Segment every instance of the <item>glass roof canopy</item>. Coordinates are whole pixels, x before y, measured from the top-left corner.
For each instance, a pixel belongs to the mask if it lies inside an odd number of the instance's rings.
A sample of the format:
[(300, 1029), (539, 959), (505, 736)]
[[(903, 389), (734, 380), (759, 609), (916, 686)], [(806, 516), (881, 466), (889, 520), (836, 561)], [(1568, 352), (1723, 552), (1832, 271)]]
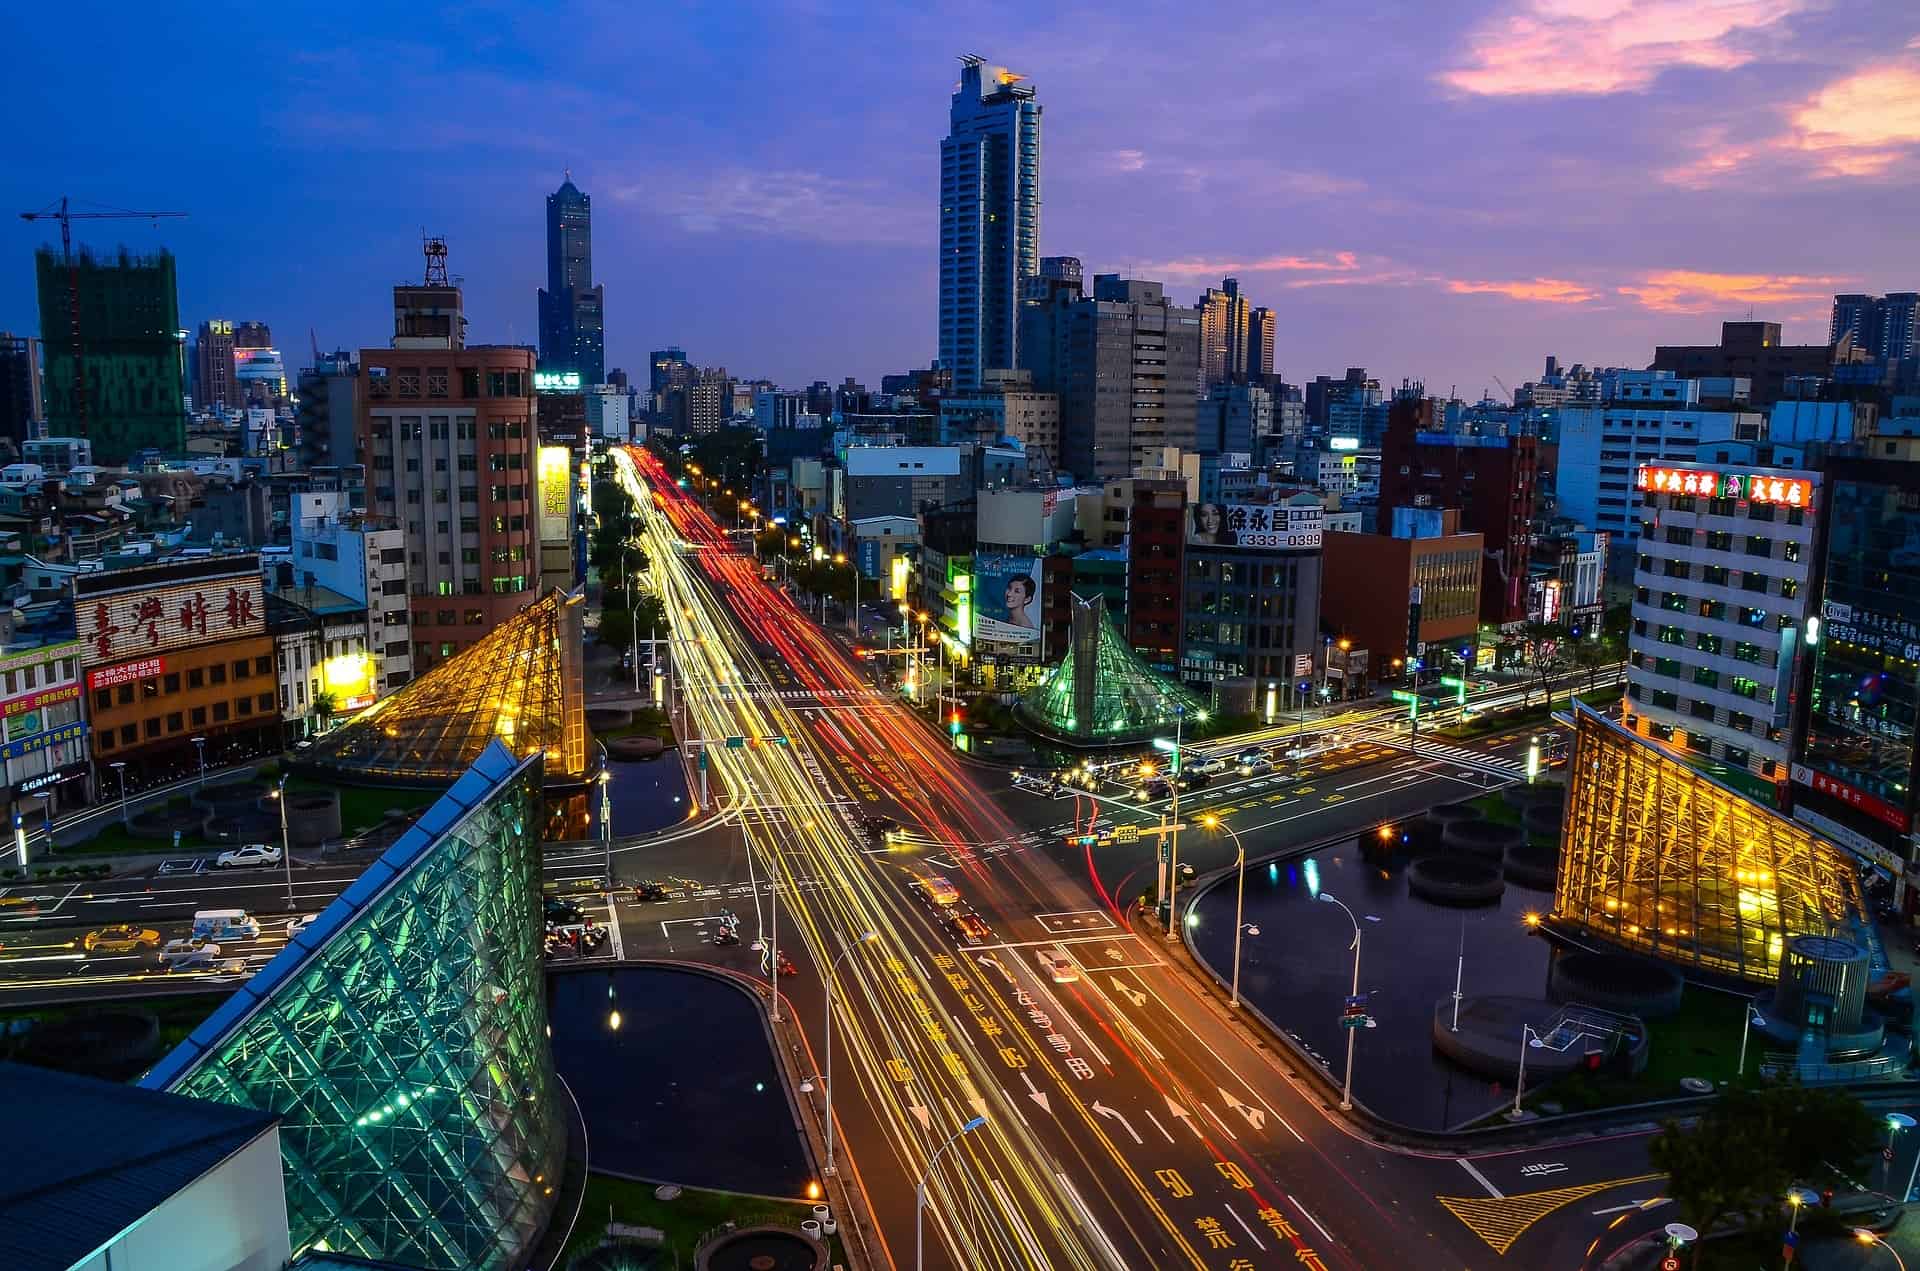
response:
[(1159, 676), (1128, 646), (1106, 617), (1103, 597), (1074, 598), (1070, 645), (1064, 658), (1043, 681), (1023, 694), (1017, 707), (1018, 716), (1030, 729), (1072, 745), (1093, 746), (1130, 744), (1173, 729), (1179, 712), (1196, 712), (1197, 701)]
[(317, 742), (300, 762), (398, 783), (444, 784), (458, 777), (496, 739), (518, 756), (543, 755), (548, 787), (582, 783), (589, 773), (581, 653), (582, 593), (554, 591), (534, 602), (472, 646), (364, 710)]

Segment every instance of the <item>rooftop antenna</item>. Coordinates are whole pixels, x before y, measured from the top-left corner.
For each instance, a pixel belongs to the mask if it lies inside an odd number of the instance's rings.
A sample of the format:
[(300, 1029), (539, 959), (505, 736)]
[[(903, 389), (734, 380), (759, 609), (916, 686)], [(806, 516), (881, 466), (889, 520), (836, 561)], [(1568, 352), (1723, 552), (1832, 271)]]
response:
[(423, 229), (423, 250), (426, 262), (424, 285), (431, 286), (448, 286), (447, 263), (448, 249), (444, 238), (437, 236), (427, 236)]

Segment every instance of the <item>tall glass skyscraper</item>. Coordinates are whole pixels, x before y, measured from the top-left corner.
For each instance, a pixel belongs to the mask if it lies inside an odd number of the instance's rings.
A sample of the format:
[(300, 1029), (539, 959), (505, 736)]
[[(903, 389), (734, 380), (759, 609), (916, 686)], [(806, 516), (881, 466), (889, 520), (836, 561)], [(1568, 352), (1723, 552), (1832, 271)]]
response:
[(539, 368), (544, 372), (578, 372), (582, 386), (604, 382), (603, 289), (593, 282), (591, 239), (591, 199), (571, 182), (570, 173), (556, 192), (547, 198), (546, 216), (548, 268), (548, 285), (539, 291)]
[(147, 1087), (278, 1113), (288, 1221), (294, 1251), (328, 1250), (435, 1271), (510, 1271), (524, 1266), (554, 1212), (568, 1126), (546, 1032), (538, 826), (541, 756), (519, 759), (495, 741), (434, 805), (307, 928), (143, 1079)]
[(962, 59), (962, 82), (952, 98), (950, 132), (941, 145), (941, 228), (939, 357), (956, 387), (978, 387), (982, 371), (1016, 366), (1016, 319), (1025, 279), (1039, 272), (1040, 111), (1033, 87), (1021, 84), (1022, 77), (970, 55)]

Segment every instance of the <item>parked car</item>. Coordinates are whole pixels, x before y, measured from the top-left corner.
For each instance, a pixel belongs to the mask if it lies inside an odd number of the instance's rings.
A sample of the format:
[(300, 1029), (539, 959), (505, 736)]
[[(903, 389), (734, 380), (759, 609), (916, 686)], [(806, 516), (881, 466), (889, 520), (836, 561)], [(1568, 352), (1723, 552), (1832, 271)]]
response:
[(221, 852), (216, 858), (214, 867), (222, 869), (252, 867), (276, 866), (282, 863), (282, 851), (278, 846), (256, 843)]
[(1077, 982), (1082, 978), (1079, 969), (1060, 946), (1055, 946), (1035, 951), (1040, 966), (1056, 984), (1067, 984)]
[(85, 951), (91, 953), (127, 953), (138, 952), (146, 948), (158, 948), (162, 942), (158, 932), (128, 924), (115, 924), (89, 933), (83, 938), (82, 946)]

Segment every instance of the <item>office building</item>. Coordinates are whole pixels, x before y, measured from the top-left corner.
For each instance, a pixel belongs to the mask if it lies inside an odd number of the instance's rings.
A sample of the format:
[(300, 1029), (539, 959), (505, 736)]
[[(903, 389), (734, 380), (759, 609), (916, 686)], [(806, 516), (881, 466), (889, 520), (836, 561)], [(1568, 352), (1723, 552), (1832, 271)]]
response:
[(971, 55), (962, 58), (961, 81), (951, 100), (949, 133), (941, 142), (939, 358), (955, 389), (977, 387), (985, 370), (1015, 367), (1018, 309), (1027, 278), (1039, 268), (1041, 113), (1033, 87), (1022, 82), (1023, 77)]
[(209, 319), (200, 324), (194, 340), (194, 370), (192, 393), (195, 408), (204, 411), (235, 407), (241, 404), (234, 380), (234, 323), (225, 319)]
[(1703, 774), (1667, 750), (1577, 703), (1561, 861), (1548, 926), (1585, 944), (1592, 940), (1680, 964), (1693, 971), (1767, 984), (1776, 978), (1789, 943), (1799, 936), (1865, 938), (1869, 921), (1854, 859), (1813, 833)]
[(756, 425), (763, 433), (796, 427), (799, 417), (807, 412), (805, 394), (768, 388), (754, 392), (753, 409)]
[(1728, 467), (1697, 463), (1643, 464), (1634, 482), (1643, 527), (1638, 539), (1624, 724), (1699, 761), (1716, 761), (1727, 769), (1719, 778), (1752, 796), (1774, 800), (1787, 779), (1793, 686), (1805, 619), (1811, 611), (1815, 527), (1825, 495), (1820, 473), (1797, 470)]
[(278, 350), (267, 345), (246, 348), (236, 347), (234, 351), (233, 390), (238, 399), (228, 405), (248, 407), (272, 407), (284, 402), (289, 394), (285, 364)]
[(992, 444), (1003, 439), (1018, 442), (1028, 455), (1030, 470), (1037, 473), (1057, 470), (1060, 451), (1059, 399), (1055, 393), (1034, 391), (1029, 370), (989, 370), (981, 387), (943, 395), (939, 401), (939, 438), (943, 444), (974, 442)]
[(1617, 375), (1609, 399), (1601, 404), (1561, 407), (1555, 493), (1558, 516), (1609, 534), (1616, 548), (1633, 544), (1640, 532), (1638, 473), (1641, 466), (1692, 462), (1703, 443), (1761, 440), (1767, 417), (1757, 411), (1705, 403), (1700, 381), (1677, 378), (1670, 372), (1638, 371)]
[(1250, 310), (1248, 324), (1246, 376), (1250, 382), (1267, 383), (1277, 376), (1275, 357), (1277, 322), (1274, 310), (1267, 307), (1255, 307)]
[[(281, 749), (273, 638), (267, 631), (259, 556), (245, 553), (196, 558), (76, 575), (73, 584), (92, 745), (103, 798), (117, 794), (115, 768), (155, 771), (192, 769), (200, 756), (192, 738), (205, 737), (205, 757), (210, 766)], [(88, 726), (75, 724), (76, 735), (86, 735)]]
[[(1384, 401), (1381, 385), (1362, 368), (1348, 368), (1340, 379), (1322, 375), (1304, 385), (1304, 414), (1308, 430), (1344, 437), (1362, 439), (1370, 411), (1380, 407)], [(1378, 436), (1361, 444), (1379, 445)]]
[[(109, 259), (76, 248), (71, 270), (58, 252), (44, 248), (36, 253), (42, 338), (44, 343), (46, 419), (49, 434), (88, 437), (101, 464), (121, 466), (142, 449), (174, 454), (185, 449), (184, 372), (174, 258), (165, 250), (139, 258), (123, 250)], [(78, 323), (73, 319), (73, 287), (77, 287)]]
[(356, 452), (360, 368), (351, 351), (341, 350), (319, 356), (314, 366), (298, 373), (295, 414), (301, 466), (310, 472), (317, 468), (344, 468), (363, 462)]
[(1900, 361), (1920, 356), (1915, 323), (1916, 311), (1920, 309), (1920, 293), (1906, 292), (1876, 296), (1860, 294), (1835, 295), (1830, 324), (1829, 344), (1838, 345), (1844, 337), (1851, 337), (1853, 345), (1875, 361)]
[(664, 393), (664, 423), (674, 434), (683, 439), (717, 432), (728, 423), (727, 407), (731, 397), (730, 382), (724, 368), (692, 368), (682, 363)]
[[(1787, 394), (1787, 380), (1800, 377), (1827, 378), (1833, 376), (1837, 350), (1832, 344), (1783, 345), (1779, 322), (1732, 321), (1723, 323), (1720, 344), (1709, 346), (1657, 346), (1650, 370), (1668, 372), (1679, 379), (1744, 378), (1750, 382), (1750, 403), (1756, 407), (1767, 407)], [(1837, 351), (1850, 359), (1865, 360), (1867, 355), (1859, 348)]]
[(38, 339), (0, 332), (0, 437), (13, 441), (17, 451), (26, 440), (36, 436), (45, 413), (40, 366), (40, 343)]
[(1080, 479), (1106, 480), (1126, 477), (1165, 447), (1194, 450), (1201, 318), (1196, 310), (1171, 304), (1160, 284), (1098, 274), (1091, 298), (1063, 279), (1045, 295), (1022, 306), (1021, 366), (1032, 372), (1035, 390), (1057, 394), (1060, 404), (1060, 469)]
[(502, 1271), (528, 1266), (557, 1204), (568, 1136), (565, 1102), (546, 1033), (546, 993), (540, 925), (540, 757), (517, 758), (495, 740), (437, 802), (313, 922), (142, 1079), (143, 1087), (278, 1113), (286, 1220), (294, 1253), (329, 1250), (384, 1265)]
[(415, 674), (471, 645), (536, 598), (539, 561), (534, 499), (536, 439), (532, 351), (522, 347), (467, 345), (461, 289), (445, 282), (444, 255), (429, 255), (431, 283), (395, 286), (393, 347), (360, 350), (359, 449), (368, 462), (367, 513), (399, 526), (406, 534)]
[(1213, 383), (1197, 406), (1195, 446), (1199, 455), (1211, 457), (1230, 455), (1245, 456), (1248, 463), (1258, 463), (1265, 454), (1275, 432), (1274, 402), (1268, 388), (1258, 382)]
[(1835, 841), (1877, 861), (1897, 879), (1912, 852), (1917, 722), (1920, 716), (1916, 669), (1920, 656), (1920, 464), (1903, 457), (1832, 459), (1825, 469), (1827, 512), (1821, 519), (1821, 587), (1811, 673), (1805, 684), (1806, 721), (1791, 774), (1794, 815)]
[(122, 1271), (152, 1267), (176, 1271), (284, 1271), (291, 1252), (276, 1111), (198, 1100), (42, 1067), (0, 1062), (0, 1103), (9, 1108), (9, 1148), (16, 1162), (32, 1161), (32, 1169), (11, 1169), (0, 1187), (0, 1261), (12, 1271)]
[(1423, 657), (1431, 645), (1436, 654), (1425, 663), (1429, 672), (1454, 667), (1437, 650), (1473, 645), (1477, 633), (1482, 574), (1485, 564), (1483, 536), (1460, 530), (1458, 509), (1405, 509), (1413, 515), (1397, 515), (1391, 535), (1328, 531), (1324, 540), (1321, 621), (1324, 627), (1368, 654), (1375, 679), (1403, 677), (1409, 660)]
[(1461, 531), (1482, 534), (1487, 561), (1481, 575), (1480, 621), (1497, 627), (1524, 622), (1530, 573), (1531, 524), (1535, 511), (1538, 471), (1537, 438), (1524, 435), (1476, 435), (1434, 429), (1431, 399), (1401, 395), (1394, 400), (1381, 454), (1380, 507), (1459, 508)]
[(597, 385), (604, 381), (604, 289), (593, 282), (591, 235), (591, 199), (573, 184), (568, 173), (559, 189), (546, 199), (547, 285), (538, 294), (539, 369), (547, 373), (577, 373), (580, 385)]
[[(343, 596), (364, 608), (365, 648), (369, 656), (367, 702), (340, 702), (342, 708), (356, 708), (412, 680), (413, 646), (411, 629), (406, 536), (397, 522), (377, 520), (356, 512), (341, 492), (310, 492), (293, 495), (290, 553), (294, 587), (321, 587)], [(342, 666), (333, 669), (339, 679), (356, 669)]]
[(1182, 621), (1182, 600), (1190, 495), (1187, 481), (1171, 476), (1126, 479), (1127, 495), (1120, 539), (1128, 548), (1126, 631), (1128, 645), (1161, 674), (1175, 674), (1179, 668)]
[(625, 389), (609, 384), (588, 386), (585, 391), (587, 429), (591, 436), (614, 442), (625, 442), (634, 438), (630, 410), (631, 398)]
[[(1247, 677), (1260, 681), (1288, 681), (1298, 658), (1316, 652), (1321, 626), (1323, 504), (1315, 494), (1301, 494), (1264, 503), (1232, 504), (1222, 508), (1222, 528), (1215, 532), (1204, 523), (1205, 504), (1195, 505), (1190, 515), (1179, 600), (1182, 610), (1180, 670), (1187, 683), (1205, 683)], [(1142, 510), (1136, 497), (1135, 518)]]

